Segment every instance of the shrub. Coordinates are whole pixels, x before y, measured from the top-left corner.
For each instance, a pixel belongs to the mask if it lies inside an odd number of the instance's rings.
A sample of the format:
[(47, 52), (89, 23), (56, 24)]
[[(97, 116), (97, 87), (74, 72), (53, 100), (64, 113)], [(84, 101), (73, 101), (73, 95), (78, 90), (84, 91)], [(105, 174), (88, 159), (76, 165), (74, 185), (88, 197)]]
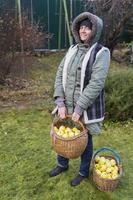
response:
[[(32, 49), (38, 47), (36, 48), (42, 47), (42, 45), (46, 44), (46, 40), (49, 34), (46, 34), (46, 33), (42, 31), (42, 27), (40, 27), (38, 23), (34, 23), (32, 26), (31, 24), (26, 16), (23, 13), (22, 20), (22, 28), (20, 27), (18, 19), (14, 16), (14, 12), (8, 12), (3, 12), (0, 16), (0, 84), (5, 83), (7, 77), (10, 73), (14, 73), (13, 77), (17, 75), (16, 72), (18, 73), (18, 71), (20, 76), (25, 75), (26, 69), (26, 62), (24, 62), (24, 58), (25, 56), (23, 52), (23, 55), (18, 56), (18, 53), (15, 52), (20, 52), (22, 49), (22, 40), (23, 42), (23, 50), (24, 52), (34, 50)], [(18, 63), (17, 67), (16, 63)]]
[(122, 120), (120, 121), (126, 120), (130, 118), (133, 118), (133, 70), (131, 69), (118, 69), (115, 71), (110, 71), (106, 84), (105, 88), (106, 94), (106, 109), (107, 113), (106, 114), (107, 118), (111, 119), (111, 120), (115, 121)]

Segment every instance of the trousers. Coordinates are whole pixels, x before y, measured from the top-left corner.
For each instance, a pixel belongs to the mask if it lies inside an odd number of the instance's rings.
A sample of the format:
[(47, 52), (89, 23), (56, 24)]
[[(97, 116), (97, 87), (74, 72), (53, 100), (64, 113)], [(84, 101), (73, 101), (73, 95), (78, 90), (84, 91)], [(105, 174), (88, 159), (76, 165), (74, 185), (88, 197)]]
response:
[[(92, 157), (93, 153), (93, 144), (92, 135), (88, 134), (88, 142), (86, 147), (84, 151), (81, 155), (80, 157), (81, 161), (80, 163), (79, 174), (85, 177), (88, 177), (89, 175), (89, 170)], [(66, 168), (69, 166), (69, 159), (64, 157), (60, 155), (57, 155), (57, 161), (59, 166)]]

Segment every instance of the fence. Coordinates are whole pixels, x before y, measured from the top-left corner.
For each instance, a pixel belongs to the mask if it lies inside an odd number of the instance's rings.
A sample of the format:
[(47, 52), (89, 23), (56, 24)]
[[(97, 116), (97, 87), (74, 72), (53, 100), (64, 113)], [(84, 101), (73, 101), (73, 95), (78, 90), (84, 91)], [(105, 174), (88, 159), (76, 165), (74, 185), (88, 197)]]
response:
[[(74, 17), (84, 10), (84, 6), (83, 1), (79, 0), (28, 0), (30, 1), (25, 0), (21, 0), (21, 6), (21, 12), (22, 10), (27, 13), (32, 24), (35, 21), (39, 21), (40, 25), (43, 26), (44, 31), (52, 34), (52, 38), (51, 39), (47, 38), (47, 45), (43, 47), (45, 48), (52, 49), (63, 49), (68, 47), (72, 41), (72, 38), (70, 30), (70, 26), (72, 21)], [(16, 2), (20, 0), (16, 0)]]

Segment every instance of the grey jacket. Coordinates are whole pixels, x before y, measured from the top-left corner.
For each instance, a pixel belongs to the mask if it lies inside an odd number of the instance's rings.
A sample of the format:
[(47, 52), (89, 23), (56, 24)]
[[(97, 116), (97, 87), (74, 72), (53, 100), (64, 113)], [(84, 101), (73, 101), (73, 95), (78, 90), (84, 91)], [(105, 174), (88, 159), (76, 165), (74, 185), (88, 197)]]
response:
[[(90, 54), (93, 49), (98, 41), (100, 37), (102, 29), (102, 23), (101, 19), (96, 16), (90, 13), (86, 12), (79, 15), (74, 21), (72, 25), (73, 29), (72, 30), (77, 45), (73, 47), (70, 47), (66, 55), (59, 66), (57, 72), (55, 83), (55, 87), (54, 96), (55, 98), (60, 97), (60, 101), (65, 104), (68, 110), (68, 113), (71, 114), (75, 111), (82, 115), (82, 119), (85, 124), (87, 124), (88, 129), (90, 130), (92, 125), (93, 128), (99, 125), (98, 122), (102, 121), (104, 117), (98, 119), (90, 120), (87, 118), (86, 111), (89, 106), (90, 108), (104, 87), (105, 81), (108, 71), (110, 60), (110, 54), (108, 49), (104, 47), (97, 53), (95, 61), (92, 67), (92, 71), (91, 78), (88, 84), (83, 91), (83, 86), (85, 71)], [(78, 31), (79, 27), (78, 26), (79, 22), (87, 18), (93, 23), (92, 30), (93, 32), (91, 41), (86, 44), (82, 44), (79, 37)], [(101, 130), (99, 128), (98, 132)], [(81, 68), (81, 71), (78, 69)]]

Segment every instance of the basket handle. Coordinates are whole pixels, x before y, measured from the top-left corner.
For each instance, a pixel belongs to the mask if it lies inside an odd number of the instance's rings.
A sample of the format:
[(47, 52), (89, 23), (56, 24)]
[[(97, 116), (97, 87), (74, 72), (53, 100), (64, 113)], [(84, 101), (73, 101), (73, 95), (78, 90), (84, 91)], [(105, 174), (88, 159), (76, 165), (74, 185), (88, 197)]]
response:
[(109, 147), (102, 147), (97, 150), (95, 152), (93, 156), (93, 159), (95, 159), (96, 155), (101, 152), (105, 151), (109, 151), (113, 153), (115, 156), (118, 164), (121, 165), (122, 163), (121, 158), (117, 151), (116, 151), (113, 149)]

